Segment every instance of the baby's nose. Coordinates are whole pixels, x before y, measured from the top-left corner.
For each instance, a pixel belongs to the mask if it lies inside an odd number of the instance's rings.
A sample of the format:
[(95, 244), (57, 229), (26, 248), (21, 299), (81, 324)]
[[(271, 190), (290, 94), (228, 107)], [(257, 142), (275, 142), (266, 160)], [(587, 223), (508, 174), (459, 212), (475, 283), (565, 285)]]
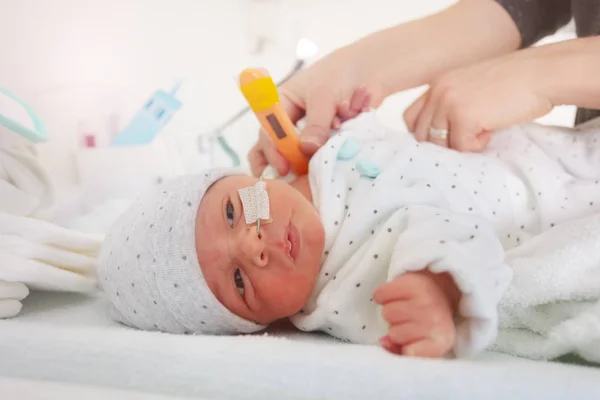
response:
[(268, 259), (263, 233), (258, 233), (255, 227), (249, 227), (239, 238), (237, 242), (237, 246), (239, 257), (245, 262), (258, 267), (263, 267), (267, 265)]

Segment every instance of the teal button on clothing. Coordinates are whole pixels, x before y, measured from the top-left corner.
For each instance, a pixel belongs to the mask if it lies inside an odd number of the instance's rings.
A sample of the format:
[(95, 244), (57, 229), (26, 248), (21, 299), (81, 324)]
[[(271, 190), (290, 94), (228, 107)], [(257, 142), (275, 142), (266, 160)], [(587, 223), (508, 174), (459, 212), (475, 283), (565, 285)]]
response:
[(366, 160), (361, 160), (356, 163), (356, 168), (360, 174), (362, 176), (375, 179), (381, 172), (380, 170), (375, 164), (370, 161)]
[(348, 138), (343, 144), (340, 148), (337, 155), (337, 160), (349, 160), (355, 157), (359, 153), (361, 146), (357, 140), (352, 138)]

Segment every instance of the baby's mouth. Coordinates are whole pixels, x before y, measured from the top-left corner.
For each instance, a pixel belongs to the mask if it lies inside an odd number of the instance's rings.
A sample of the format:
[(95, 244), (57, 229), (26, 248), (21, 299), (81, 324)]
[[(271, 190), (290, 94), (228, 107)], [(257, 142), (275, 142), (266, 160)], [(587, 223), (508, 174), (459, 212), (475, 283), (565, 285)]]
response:
[(300, 246), (299, 245), (299, 241), (298, 232), (293, 224), (290, 222), (287, 233), (286, 238), (286, 244), (289, 255), (294, 261), (297, 258)]
[(287, 246), (288, 252), (291, 258), (292, 244), (290, 235), (289, 231), (286, 238), (287, 244), (286, 242)]

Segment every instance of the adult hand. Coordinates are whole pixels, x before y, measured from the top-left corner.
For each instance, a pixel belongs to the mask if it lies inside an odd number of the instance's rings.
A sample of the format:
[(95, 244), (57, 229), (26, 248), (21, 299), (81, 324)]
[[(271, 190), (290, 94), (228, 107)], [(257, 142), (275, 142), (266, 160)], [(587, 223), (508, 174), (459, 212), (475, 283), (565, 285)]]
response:
[[(429, 141), (461, 151), (480, 151), (488, 144), (492, 131), (516, 124), (530, 122), (552, 110), (553, 104), (543, 92), (540, 75), (543, 75), (543, 59), (525, 50), (499, 58), (451, 71), (443, 75), (430, 86), (429, 90), (410, 106), (404, 114), (405, 122), (418, 141)], [(447, 138), (442, 135), (431, 135), (430, 128), (442, 132), (447, 131)]]
[[(307, 69), (301, 71), (279, 88), (281, 103), (294, 124), (305, 116), (306, 124), (301, 133), (301, 151), (310, 157), (329, 139), (331, 128), (336, 129), (346, 120), (354, 117), (369, 107), (377, 107), (382, 101), (382, 92), (373, 81), (365, 63), (359, 63), (360, 52), (354, 48), (343, 48), (332, 53)], [(267, 165), (272, 165), (282, 177), (289, 172), (289, 163), (277, 150), (268, 135), (261, 130), (258, 141), (250, 151), (248, 158), (252, 172), (256, 176), (260, 175)]]

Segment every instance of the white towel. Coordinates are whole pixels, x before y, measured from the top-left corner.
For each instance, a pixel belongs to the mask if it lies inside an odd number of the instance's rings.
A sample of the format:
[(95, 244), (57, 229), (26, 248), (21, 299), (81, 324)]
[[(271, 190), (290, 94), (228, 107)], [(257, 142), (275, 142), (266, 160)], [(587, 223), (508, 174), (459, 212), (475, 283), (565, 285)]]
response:
[(69, 230), (48, 222), (31, 218), (14, 216), (0, 211), (0, 279), (12, 282), (20, 282), (32, 289), (78, 292), (87, 292), (95, 289), (95, 280), (94, 273), (97, 253), (102, 241), (102, 237)]
[(24, 284), (16, 282), (8, 282), (0, 279), (0, 319), (14, 317), (19, 313), (22, 307), (21, 301), (28, 296), (29, 292), (28, 288)]
[(576, 220), (559, 225), (532, 238), (522, 245), (507, 252), (507, 261), (514, 269), (513, 281), (500, 304), (500, 333), (493, 349), (521, 356), (537, 359), (549, 359), (569, 353), (575, 353), (590, 361), (600, 362), (600, 213), (590, 217)]
[(30, 289), (78, 292), (89, 292), (97, 286), (94, 271), (96, 257), (102, 238), (66, 229), (43, 220), (45, 211), (51, 206), (53, 189), (49, 178), (43, 167), (38, 161), (34, 146), (10, 131), (0, 130), (0, 318), (14, 317), (21, 311), (21, 302), (28, 294)]

